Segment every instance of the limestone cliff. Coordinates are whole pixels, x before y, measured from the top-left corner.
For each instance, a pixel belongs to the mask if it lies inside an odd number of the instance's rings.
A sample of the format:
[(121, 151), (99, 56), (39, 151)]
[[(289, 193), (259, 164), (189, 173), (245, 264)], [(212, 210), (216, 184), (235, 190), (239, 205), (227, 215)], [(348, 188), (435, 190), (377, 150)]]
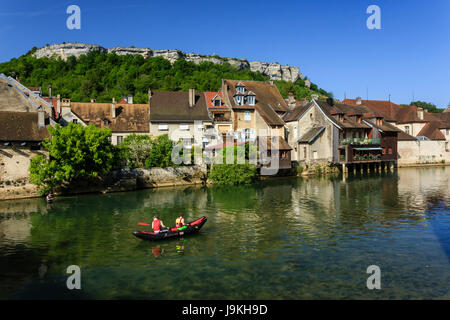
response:
[(258, 71), (274, 80), (284, 80), (294, 82), (300, 78), (304, 78), (297, 66), (282, 65), (278, 63), (271, 63), (255, 61), (250, 62), (245, 59), (241, 59), (212, 56), (208, 56), (192, 53), (185, 53), (179, 50), (158, 50), (146, 48), (122, 47), (118, 47), (107, 49), (98, 45), (94, 45), (78, 43), (66, 43), (64, 44), (56, 44), (39, 49), (32, 54), (37, 58), (48, 57), (59, 57), (65, 60), (71, 56), (79, 57), (81, 55), (94, 51), (113, 53), (120, 55), (131, 54), (140, 54), (145, 58), (161, 56), (172, 63), (179, 59), (184, 59), (198, 64), (202, 62), (207, 61), (217, 64), (221, 64), (227, 62), (235, 66), (239, 69), (249, 69), (254, 72)]

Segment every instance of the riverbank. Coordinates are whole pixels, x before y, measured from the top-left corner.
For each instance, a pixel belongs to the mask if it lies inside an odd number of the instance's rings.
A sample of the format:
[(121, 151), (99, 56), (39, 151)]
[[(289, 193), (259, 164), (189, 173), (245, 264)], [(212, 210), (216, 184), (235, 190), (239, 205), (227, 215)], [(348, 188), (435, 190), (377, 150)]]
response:
[[(91, 193), (109, 193), (133, 191), (143, 189), (162, 188), (167, 187), (211, 184), (207, 177), (207, 171), (206, 167), (198, 166), (187, 166), (178, 168), (164, 168), (136, 169), (132, 171), (120, 171), (114, 172), (107, 176), (103, 182), (98, 184), (94, 184), (86, 183), (73, 186), (69, 189), (63, 191), (55, 192), (56, 195), (73, 195)], [(3, 186), (0, 190), (0, 201), (7, 200), (34, 198), (42, 197), (38, 189), (35, 185), (22, 181), (20, 185)], [(321, 170), (315, 169), (303, 170), (292, 177), (300, 177), (305, 179), (323, 176), (338, 176), (341, 172), (327, 168)], [(408, 164), (398, 165), (398, 168), (432, 168), (450, 166), (450, 163), (435, 163), (433, 164)], [(264, 176), (259, 179), (264, 180), (273, 179), (273, 176)]]
[[(72, 195), (90, 193), (107, 193), (131, 191), (142, 189), (147, 189), (177, 186), (207, 184), (207, 174), (206, 167), (200, 166), (187, 166), (176, 168), (164, 168), (136, 169), (129, 171), (113, 171), (102, 180), (91, 182), (84, 181), (73, 185), (69, 188), (62, 190), (56, 190), (54, 195)], [(42, 197), (37, 187), (29, 182), (24, 182), (19, 186), (13, 185), (0, 188), (0, 200), (10, 200), (31, 198)]]

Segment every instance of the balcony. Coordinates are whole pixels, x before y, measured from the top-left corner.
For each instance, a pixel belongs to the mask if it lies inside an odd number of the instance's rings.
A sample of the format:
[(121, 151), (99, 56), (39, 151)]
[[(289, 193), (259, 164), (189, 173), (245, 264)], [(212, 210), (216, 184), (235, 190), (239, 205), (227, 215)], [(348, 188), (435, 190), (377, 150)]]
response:
[(381, 143), (379, 138), (347, 138), (345, 139), (341, 139), (340, 142), (341, 145), (378, 145)]

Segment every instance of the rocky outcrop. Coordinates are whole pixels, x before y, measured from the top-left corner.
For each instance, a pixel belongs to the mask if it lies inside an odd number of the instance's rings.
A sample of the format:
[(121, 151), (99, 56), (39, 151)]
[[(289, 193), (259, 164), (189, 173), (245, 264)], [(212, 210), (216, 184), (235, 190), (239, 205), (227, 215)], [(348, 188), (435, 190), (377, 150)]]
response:
[(118, 55), (135, 54), (139, 54), (146, 58), (159, 56), (173, 63), (179, 59), (184, 59), (198, 64), (202, 62), (210, 62), (217, 64), (228, 63), (236, 67), (240, 70), (245, 69), (249, 69), (254, 72), (261, 72), (261, 74), (271, 77), (272, 80), (284, 80), (294, 82), (299, 79), (303, 78), (302, 74), (297, 66), (282, 65), (278, 63), (271, 63), (255, 61), (251, 62), (245, 59), (230, 58), (215, 56), (208, 56), (192, 53), (185, 53), (179, 50), (156, 50), (148, 48), (118, 47), (107, 49), (98, 45), (94, 45), (77, 43), (66, 43), (64, 44), (56, 44), (38, 49), (33, 55), (38, 58), (47, 57), (59, 57), (64, 60), (71, 56), (78, 57), (93, 51), (97, 51), (110, 53), (114, 53)]
[(64, 60), (71, 56), (79, 57), (84, 54), (88, 54), (90, 52), (94, 51), (107, 52), (107, 50), (99, 45), (95, 45), (76, 43), (67, 43), (65, 44), (56, 44), (51, 46), (47, 46), (37, 50), (33, 55), (37, 58), (48, 57), (59, 57)]

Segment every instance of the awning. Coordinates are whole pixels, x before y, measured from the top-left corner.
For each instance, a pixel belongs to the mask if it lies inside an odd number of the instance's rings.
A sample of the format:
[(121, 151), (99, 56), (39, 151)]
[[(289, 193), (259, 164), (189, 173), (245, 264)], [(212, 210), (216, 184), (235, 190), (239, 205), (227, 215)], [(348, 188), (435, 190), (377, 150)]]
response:
[(353, 150), (363, 151), (367, 151), (380, 150), (381, 152), (382, 148), (378, 147), (371, 147), (373, 148), (368, 147), (366, 148), (354, 148)]

